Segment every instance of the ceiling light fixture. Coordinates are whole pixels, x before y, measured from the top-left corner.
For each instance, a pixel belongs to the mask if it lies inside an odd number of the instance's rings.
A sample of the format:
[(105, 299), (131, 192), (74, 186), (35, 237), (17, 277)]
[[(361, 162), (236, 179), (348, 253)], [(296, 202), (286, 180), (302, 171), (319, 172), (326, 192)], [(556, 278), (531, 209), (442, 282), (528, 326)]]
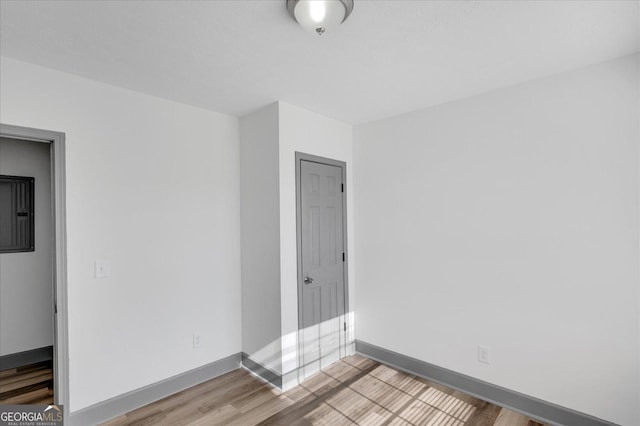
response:
[(290, 14), (305, 30), (322, 35), (325, 31), (330, 30), (336, 27), (346, 20), (353, 10), (354, 4), (354, 0), (286, 0), (287, 9)]

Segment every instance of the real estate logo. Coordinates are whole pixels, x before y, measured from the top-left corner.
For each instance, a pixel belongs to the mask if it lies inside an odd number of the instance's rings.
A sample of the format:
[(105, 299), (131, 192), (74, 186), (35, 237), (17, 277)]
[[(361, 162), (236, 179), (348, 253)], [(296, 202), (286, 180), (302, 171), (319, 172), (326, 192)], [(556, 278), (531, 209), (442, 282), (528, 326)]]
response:
[(63, 426), (63, 405), (0, 405), (0, 426)]

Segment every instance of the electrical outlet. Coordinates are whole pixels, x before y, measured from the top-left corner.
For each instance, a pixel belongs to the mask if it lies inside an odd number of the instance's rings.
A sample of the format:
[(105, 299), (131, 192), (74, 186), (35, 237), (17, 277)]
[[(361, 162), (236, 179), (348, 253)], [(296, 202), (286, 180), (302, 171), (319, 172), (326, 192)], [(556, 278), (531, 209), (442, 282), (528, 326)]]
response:
[(201, 342), (201, 337), (199, 333), (195, 333), (194, 332), (192, 341), (193, 345), (193, 349), (197, 349), (200, 348)]
[(490, 364), (491, 364), (491, 350), (490, 346), (478, 345), (478, 361), (483, 363)]

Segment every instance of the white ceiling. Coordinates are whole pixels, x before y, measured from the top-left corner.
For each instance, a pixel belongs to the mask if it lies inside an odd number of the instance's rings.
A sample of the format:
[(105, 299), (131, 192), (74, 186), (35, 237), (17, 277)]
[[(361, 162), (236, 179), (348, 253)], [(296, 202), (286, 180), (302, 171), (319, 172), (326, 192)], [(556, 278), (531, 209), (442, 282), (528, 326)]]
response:
[(378, 1), (356, 0), (353, 14), (338, 30), (321, 36), (304, 32), (288, 15), (284, 0), (218, 1), (0, 1), (0, 54), (168, 99), (239, 116), (279, 99), (352, 124), (384, 118), (640, 51), (639, 1)]

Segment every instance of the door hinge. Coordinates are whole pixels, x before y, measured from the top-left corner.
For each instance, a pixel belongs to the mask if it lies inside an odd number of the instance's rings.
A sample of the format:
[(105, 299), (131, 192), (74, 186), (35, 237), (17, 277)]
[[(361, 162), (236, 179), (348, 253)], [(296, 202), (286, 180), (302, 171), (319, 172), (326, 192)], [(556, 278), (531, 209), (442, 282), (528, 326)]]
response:
[(342, 253), (342, 259), (344, 263), (345, 261), (345, 253)]
[(343, 323), (344, 327), (344, 330), (346, 333), (347, 329), (346, 322)]
[(341, 184), (341, 192), (344, 192), (344, 184)]

